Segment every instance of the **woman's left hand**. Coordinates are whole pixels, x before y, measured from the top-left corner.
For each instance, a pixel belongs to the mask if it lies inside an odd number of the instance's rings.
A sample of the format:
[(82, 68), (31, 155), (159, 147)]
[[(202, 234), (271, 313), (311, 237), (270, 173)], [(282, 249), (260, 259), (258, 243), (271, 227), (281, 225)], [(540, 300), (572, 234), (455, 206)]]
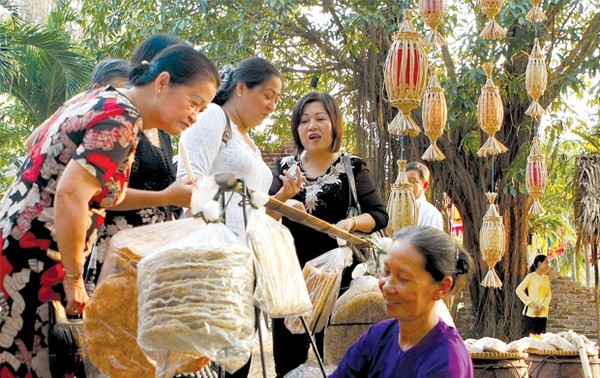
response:
[(83, 311), (85, 306), (89, 300), (89, 299), (82, 276), (76, 279), (68, 278), (64, 278), (63, 283), (67, 303), (66, 304), (65, 309), (68, 314), (73, 315), (81, 314)]

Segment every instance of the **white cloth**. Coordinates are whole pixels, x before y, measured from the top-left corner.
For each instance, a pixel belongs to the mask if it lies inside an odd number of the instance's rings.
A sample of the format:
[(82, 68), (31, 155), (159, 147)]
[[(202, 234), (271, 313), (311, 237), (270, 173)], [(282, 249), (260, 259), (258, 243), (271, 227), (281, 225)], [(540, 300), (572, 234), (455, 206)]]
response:
[[(444, 224), (441, 212), (432, 204), (427, 201), (423, 192), (420, 197), (415, 200), (419, 209), (417, 225), (430, 226), (444, 231)], [(435, 310), (440, 318), (448, 325), (455, 328), (456, 327), (448, 308), (443, 300), (438, 300), (435, 304)]]
[(444, 223), (442, 215), (438, 209), (432, 204), (427, 201), (423, 193), (422, 193), (420, 197), (416, 199), (416, 203), (419, 209), (417, 225), (430, 226), (444, 231)]
[[(235, 172), (236, 176), (243, 179), (249, 188), (267, 193), (270, 187), (272, 179), (271, 171), (262, 159), (260, 150), (251, 140), (252, 146), (247, 143), (235, 124), (231, 122), (232, 137), (224, 145), (222, 139), (226, 124), (226, 119), (224, 111), (221, 107), (215, 104), (209, 104), (206, 110), (199, 114), (197, 121), (194, 125), (183, 132), (180, 139), (188, 154), (192, 170), (196, 179), (222, 172)], [(226, 224), (245, 241), (245, 229), (242, 208), (238, 206), (241, 199), (241, 195), (235, 194), (226, 209)], [(183, 164), (178, 164), (177, 179), (186, 178), (186, 172)], [(179, 163), (183, 159), (179, 157)]]

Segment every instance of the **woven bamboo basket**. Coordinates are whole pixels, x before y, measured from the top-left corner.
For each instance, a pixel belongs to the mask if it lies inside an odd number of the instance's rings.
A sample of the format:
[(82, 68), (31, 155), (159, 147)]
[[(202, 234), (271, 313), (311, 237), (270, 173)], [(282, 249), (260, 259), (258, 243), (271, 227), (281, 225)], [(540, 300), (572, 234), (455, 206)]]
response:
[(536, 215), (543, 214), (545, 211), (539, 200), (543, 194), (547, 183), (547, 173), (546, 158), (541, 152), (538, 136), (533, 138), (530, 154), (527, 159), (526, 174), (526, 187), (529, 194), (532, 198), (533, 202), (529, 210), (529, 214), (534, 214)]
[(483, 131), (487, 133), (489, 137), (482, 147), (477, 152), (478, 156), (484, 156), (495, 155), (506, 152), (508, 149), (494, 137), (495, 133), (500, 130), (503, 122), (504, 115), (504, 111), (502, 99), (500, 95), (498, 87), (492, 82), (493, 63), (487, 62), (482, 65), (487, 78), (486, 84), (482, 88), (477, 107), (479, 125)]
[(502, 217), (500, 216), (495, 202), (497, 195), (496, 193), (489, 192), (485, 194), (490, 204), (486, 213), (483, 218), (483, 222), (480, 231), (479, 239), (480, 249), (483, 261), (488, 265), (488, 271), (481, 284), (483, 287), (502, 288), (502, 282), (494, 270), (495, 265), (500, 261), (505, 252), (506, 246), (505, 230)]
[(405, 10), (405, 17), (398, 31), (393, 34), (393, 42), (386, 58), (384, 70), (384, 82), (388, 96), (388, 101), (401, 111), (390, 124), (388, 129), (391, 134), (400, 135), (416, 136), (420, 133), (420, 129), (409, 113), (419, 106), (424, 95), (427, 77), (428, 65), (427, 56), (424, 51), (420, 34), (415, 31), (411, 24), (410, 12)]
[(447, 13), (447, 6), (445, 0), (421, 0), (419, 10), (420, 14), (426, 25), (432, 29), (430, 33), (423, 39), (423, 44), (426, 46), (430, 46), (434, 45), (439, 46), (443, 46), (447, 44), (446, 40), (441, 33), (437, 30), (438, 26), (442, 23)]
[(533, 101), (526, 111), (525, 114), (535, 117), (540, 117), (545, 111), (543, 107), (538, 103), (538, 99), (544, 94), (547, 86), (548, 77), (544, 54), (539, 44), (539, 39), (535, 38), (533, 47), (529, 57), (525, 75), (526, 88), (529, 95), (532, 97)]
[(444, 92), (437, 78), (436, 74), (432, 72), (423, 101), (422, 110), (422, 117), (424, 132), (430, 141), (430, 145), (422, 156), (423, 159), (429, 161), (440, 161), (446, 159), (443, 153), (438, 147), (436, 142), (443, 133), (447, 120), (447, 105)]
[(399, 168), (397, 177), (395, 182), (392, 186), (391, 192), (388, 201), (387, 209), (389, 216), (389, 220), (387, 230), (388, 235), (393, 235), (398, 230), (403, 227), (416, 225), (418, 218), (418, 208), (414, 197), (412, 184), (410, 184), (406, 175), (406, 160), (398, 160), (397, 163)]

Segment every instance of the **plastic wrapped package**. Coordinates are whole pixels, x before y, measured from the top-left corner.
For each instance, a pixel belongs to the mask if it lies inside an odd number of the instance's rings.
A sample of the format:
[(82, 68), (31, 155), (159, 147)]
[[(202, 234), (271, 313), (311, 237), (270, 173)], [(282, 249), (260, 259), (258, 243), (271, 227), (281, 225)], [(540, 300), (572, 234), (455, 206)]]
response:
[(293, 238), (288, 229), (261, 210), (251, 209), (247, 230), (248, 242), (253, 252), (256, 275), (256, 287), (254, 297), (256, 303), (259, 308), (273, 318), (284, 317), (304, 314), (312, 310), (312, 304), (305, 283), (297, 256)]
[[(283, 378), (322, 378), (323, 376), (322, 372), (320, 368), (316, 363), (312, 362), (307, 362), (300, 365), (286, 374)], [(328, 375), (334, 373), (336, 366), (324, 366), (325, 371)]]
[(348, 290), (338, 298), (332, 313), (329, 326), (325, 329), (324, 344), (324, 358), (326, 364), (337, 364), (345, 354), (349, 347), (355, 343), (371, 326), (389, 317), (386, 312), (383, 297), (378, 286), (378, 279), (372, 276), (361, 276), (352, 281)]
[(557, 334), (551, 333), (545, 333), (540, 335), (543, 340), (547, 343), (555, 347), (557, 350), (576, 351), (578, 350), (577, 346), (564, 338)]
[[(309, 295), (314, 308), (309, 314), (305, 314), (307, 325), (311, 333), (315, 333), (320, 332), (326, 325), (337, 298), (341, 283), (341, 278), (344, 268), (352, 264), (352, 252), (349, 247), (344, 246), (332, 250), (321, 255), (307, 262), (303, 269), (303, 273)], [(306, 332), (299, 317), (289, 317), (285, 319), (285, 325), (291, 333), (300, 334)]]
[(139, 312), (138, 333), (138, 343), (144, 351), (151, 354), (167, 351), (207, 357), (224, 367), (229, 372), (235, 372), (247, 362), (250, 356), (254, 337), (254, 308), (253, 299), (254, 279), (251, 252), (230, 229), (221, 223), (211, 223), (201, 229), (189, 234), (141, 260), (138, 265)]
[(545, 350), (547, 351), (552, 350), (556, 350), (556, 348), (550, 344), (540, 339), (539, 340), (535, 338), (529, 337), (524, 337), (520, 339), (510, 342), (507, 346), (509, 351), (527, 352), (529, 350)]
[[(109, 250), (96, 289), (84, 311), (84, 348), (87, 360), (92, 366), (86, 366), (86, 371), (95, 372), (87, 376), (99, 377), (104, 376), (125, 378), (132, 377), (152, 377), (159, 373), (155, 367), (155, 362), (140, 349), (137, 342), (137, 329), (138, 317), (137, 264), (142, 257), (159, 247), (204, 226), (204, 222), (198, 219), (180, 220), (128, 229), (120, 232), (111, 239)], [(184, 356), (178, 356), (179, 365), (184, 369), (179, 372), (186, 372), (188, 366), (195, 367), (199, 362)], [(162, 360), (162, 356), (152, 356)]]

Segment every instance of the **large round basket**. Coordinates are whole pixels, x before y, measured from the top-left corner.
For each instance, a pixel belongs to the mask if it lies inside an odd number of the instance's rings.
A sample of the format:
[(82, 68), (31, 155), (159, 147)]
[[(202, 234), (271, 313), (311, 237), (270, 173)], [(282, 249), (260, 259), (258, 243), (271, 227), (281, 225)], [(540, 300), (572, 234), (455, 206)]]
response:
[(529, 365), (524, 361), (527, 357), (527, 353), (509, 353), (487, 352), (481, 353), (471, 353), (471, 357), (473, 361), (474, 373), (474, 377), (491, 378), (524, 378), (528, 377), (528, 369)]

